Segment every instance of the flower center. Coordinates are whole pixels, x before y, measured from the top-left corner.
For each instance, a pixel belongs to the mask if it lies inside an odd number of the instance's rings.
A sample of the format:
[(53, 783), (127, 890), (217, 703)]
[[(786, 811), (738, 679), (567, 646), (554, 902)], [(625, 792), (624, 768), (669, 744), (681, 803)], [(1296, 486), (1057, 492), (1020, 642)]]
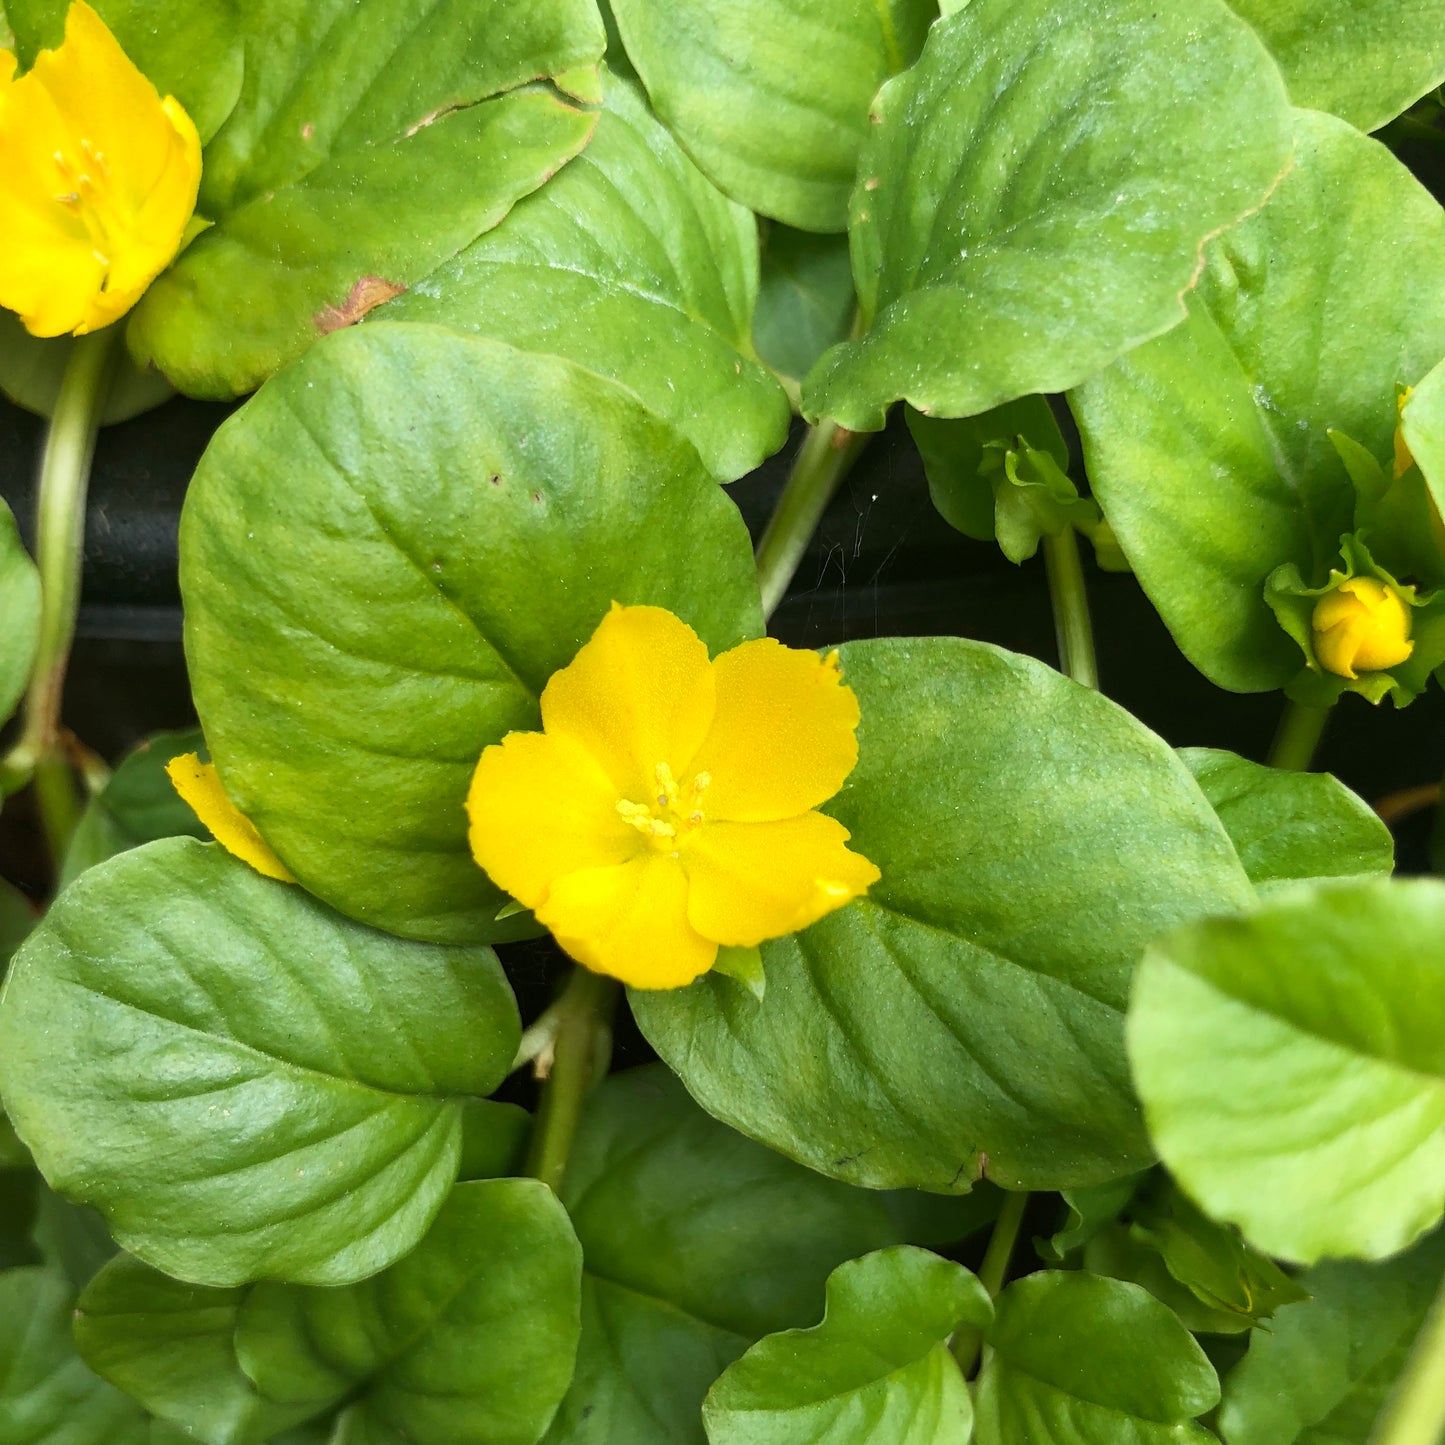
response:
[(644, 835), (655, 850), (676, 856), (687, 836), (703, 823), (702, 798), (711, 781), (709, 773), (699, 772), (682, 787), (678, 784), (669, 765), (664, 762), (656, 765), (653, 771), (654, 792), (645, 803), (624, 799), (615, 804), (618, 814)]
[(64, 191), (54, 198), (67, 209), (83, 224), (97, 261), (106, 268), (110, 267), (117, 237), (124, 235), (133, 219), (119, 202), (112, 184), (111, 170), (104, 154), (86, 138), (79, 142), (81, 155), (78, 162), (59, 150), (54, 153), (53, 158)]

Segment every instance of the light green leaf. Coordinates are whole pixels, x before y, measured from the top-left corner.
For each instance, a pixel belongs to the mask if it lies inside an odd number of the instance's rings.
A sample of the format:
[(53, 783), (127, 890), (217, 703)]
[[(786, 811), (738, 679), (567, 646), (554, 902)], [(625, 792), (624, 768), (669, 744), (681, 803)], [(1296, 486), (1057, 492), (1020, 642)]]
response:
[(1396, 422), (1395, 385), (1416, 380), (1445, 353), (1445, 274), (1437, 263), (1445, 242), (1445, 212), (1386, 149), (1333, 118), (1299, 111), (1297, 162), (1263, 210), (1215, 243), (1185, 326), (1131, 354), (1078, 389), (1070, 398), (1082, 435), (1091, 486), (1145, 590), (1189, 659), (1217, 684), (1241, 692), (1281, 687), (1302, 667), (1300, 649), (1279, 627), (1264, 597), (1265, 581), (1276, 567), (1292, 561), (1310, 586), (1322, 582), (1353, 522), (1356, 492), (1328, 433), (1337, 428), (1375, 455), (1389, 456)]
[(1046, 0), (977, 0), (934, 26), (919, 64), (884, 87), (872, 106), (876, 123), (863, 150), (851, 207), (852, 263), (869, 330), (825, 355), (804, 386), (804, 415), (832, 417), (853, 430), (879, 430), (889, 404), (900, 397), (927, 414), (971, 416), (1028, 393), (1063, 391), (1184, 318), (1182, 295), (1195, 283), (1201, 244), (1263, 201), (1290, 161), (1289, 112), (1279, 75), (1255, 35), (1218, 0), (1181, 8), (1140, 0), (1085, 0), (1062, 9)]
[(808, 234), (775, 223), (764, 231), (761, 270), (761, 282), (752, 332), (758, 355), (773, 369), (799, 383), (826, 349), (847, 337), (856, 307), (847, 239), (842, 236)]
[(1264, 897), (1296, 881), (1391, 873), (1394, 866), (1393, 840), (1387, 827), (1366, 803), (1329, 774), (1293, 772), (1262, 766), (1225, 751), (1210, 749), (1182, 749), (1179, 756), (1194, 775), (1226, 829), (1252, 882)]
[(816, 1320), (823, 1304), (825, 1279), (842, 1260), (901, 1240), (883, 1197), (829, 1182), (736, 1134), (703, 1114), (661, 1066), (614, 1075), (590, 1098), (562, 1191), (584, 1249), (583, 1326), (576, 1376), (547, 1439), (550, 1445), (702, 1445), (700, 1404), (719, 1372), (761, 1335)]
[(614, 602), (665, 605), (694, 627), (715, 652), (761, 631), (755, 568), (745, 524), (684, 441), (619, 388), (566, 363), (421, 325), (376, 325), (334, 337), (287, 371), (220, 430), (197, 470), (181, 518), (181, 573), (188, 663), (198, 711), (227, 791), (307, 888), (350, 915), (405, 935), (452, 941), (521, 937), (537, 928), (527, 915), (497, 920), (505, 899), (470, 858), (463, 802), (480, 752), (512, 730), (539, 726), (538, 695), (552, 673), (568, 663)]
[(247, 1292), (242, 1289), (216, 1289), (182, 1283), (126, 1255), (118, 1255), (91, 1280), (77, 1303), (73, 1329), (76, 1347), (88, 1366), (156, 1415), (183, 1426), (189, 1435), (210, 1445), (257, 1445), (315, 1412), (309, 1405), (289, 1408), (264, 1399), (236, 1360), (235, 1335), (239, 1311)]
[(271, 1398), (295, 1400), (298, 1406), (361, 1389), (361, 1396), (336, 1438), (348, 1441), (406, 1441), (413, 1445), (530, 1445), (542, 1436), (571, 1378), (577, 1345), (581, 1253), (563, 1207), (547, 1187), (534, 1180), (506, 1179), (458, 1184), (421, 1245), (383, 1274), (340, 1290), (305, 1289), (269, 1284), (254, 1287), (241, 1309), (237, 1346), (243, 1368)]
[(1329, 1261), (1304, 1272), (1298, 1281), (1312, 1298), (1280, 1309), (1269, 1328), (1253, 1332), (1247, 1357), (1226, 1377), (1219, 1423), (1226, 1445), (1367, 1445), (1377, 1415), (1403, 1365), (1445, 1271), (1445, 1235), (1435, 1235), (1401, 1256), (1382, 1262)]
[(205, 749), (204, 739), (199, 730), (156, 734), (140, 743), (122, 761), (102, 791), (87, 806), (67, 848), (58, 885), (62, 889), (86, 869), (122, 851), (168, 836), (192, 836), (204, 841), (211, 837), (189, 807), (179, 798), (164, 768), (174, 756)]
[(843, 672), (861, 704), (860, 763), (828, 808), (883, 874), (867, 896), (798, 934), (762, 945), (768, 989), (761, 1005), (729, 980), (705, 977), (685, 990), (632, 994), (633, 1011), (650, 1042), (710, 1113), (813, 1168), (863, 1186), (963, 1191), (982, 1174), (1010, 1189), (1049, 1189), (1104, 1181), (1150, 1160), (1123, 1053), (1122, 1016), (1134, 963), (1144, 943), (1184, 919), (1248, 906), (1254, 896), (1220, 825), (1170, 749), (1117, 706), (1038, 663), (977, 642), (938, 638), (853, 643), (841, 649)]
[(515, 1002), (491, 950), (415, 945), (350, 924), (294, 887), (267, 880), (214, 845), (170, 838), (121, 855), (77, 878), (17, 955), (0, 1001), (0, 1088), (17, 1131), (56, 1190), (101, 1209), (122, 1247), (177, 1277), (224, 1287), (262, 1276), (334, 1285), (372, 1273), (414, 1246), (457, 1177), (463, 1095), (485, 1095), (506, 1075), (521, 1033)]
[(1295, 104), (1335, 113), (1366, 132), (1375, 130), (1445, 79), (1445, 49), (1440, 38), (1445, 31), (1445, 5), (1439, 0), (1411, 0), (1407, 7), (1390, 0), (1228, 0), (1234, 10), (1253, 25), (1282, 68)]
[(6, 621), (0, 629), (0, 724), (9, 719), (28, 684), (39, 634), (41, 598), (38, 572), (21, 541), (13, 513), (0, 498), (0, 614)]
[(1170, 1311), (1139, 1286), (1085, 1273), (1042, 1272), (1015, 1282), (998, 1298), (996, 1321), (985, 1335), (993, 1351), (976, 1385), (976, 1445), (1012, 1445), (1038, 1440), (1063, 1445), (1202, 1445), (1214, 1438), (1192, 1421), (1215, 1405), (1220, 1395), (1217, 1376), (1202, 1350)]
[(1403, 1248), (1440, 1218), (1445, 1191), (1445, 956), (1445, 884), (1434, 881), (1362, 881), (1290, 891), (1246, 918), (1210, 920), (1181, 930), (1149, 947), (1138, 973), (1128, 1023), (1129, 1054), (1153, 1140), (1171, 1173), (1211, 1216), (1237, 1224), (1249, 1242), (1270, 1254), (1307, 1263), (1325, 1255), (1383, 1256)]
[(71, 1287), (61, 1275), (38, 1267), (0, 1272), (0, 1440), (5, 1445), (149, 1445), (149, 1426), (139, 1407), (91, 1372), (75, 1353), (70, 1336)]
[(697, 170), (628, 82), (609, 76), (605, 85), (606, 104), (592, 143), (557, 179), (521, 203), (503, 223), (411, 291), (377, 313), (381, 319), (433, 322), (572, 360), (631, 389), (650, 410), (683, 432), (719, 481), (730, 481), (751, 470), (784, 443), (790, 414), (785, 394), (754, 358), (749, 331), (758, 284), (756, 220), (724, 197)]
[(840, 1445), (887, 1441), (889, 1445), (953, 1445), (967, 1439), (973, 1415), (968, 1390), (947, 1342), (959, 1325), (984, 1326), (992, 1320), (992, 1305), (981, 1283), (963, 1266), (905, 1245), (876, 1252), (839, 1266), (827, 1280), (825, 1316), (817, 1326), (765, 1337), (723, 1373), (704, 1400), (703, 1419), (711, 1445), (790, 1445), (825, 1440)]
[(326, 333), (359, 321), (368, 311), (416, 283), (506, 216), (514, 203), (538, 188), (587, 143), (596, 117), (567, 98), (598, 99), (596, 69), (606, 38), (591, 0), (556, 0), (542, 7), (517, 0), (439, 0), (420, 23), (410, 0), (261, 0), (245, 7), (246, 74), (238, 104), (205, 152), (199, 213), (214, 222), (149, 289), (129, 319), (127, 339), (132, 355), (191, 395), (224, 398), (247, 392)]
[(848, 199), (868, 128), (868, 104), (882, 82), (911, 64), (936, 13), (935, 0), (691, 0), (683, 6), (668, 0), (612, 0), (612, 9), (628, 55), (647, 87), (654, 109), (706, 173), (730, 196), (755, 211), (808, 231), (842, 231), (847, 225)]
[(1430, 490), (1435, 512), (1430, 528), (1437, 548), (1445, 553), (1445, 525), (1439, 520), (1445, 511), (1445, 360), (1431, 369), (1413, 390), (1401, 413), (1400, 424), (1404, 439)]

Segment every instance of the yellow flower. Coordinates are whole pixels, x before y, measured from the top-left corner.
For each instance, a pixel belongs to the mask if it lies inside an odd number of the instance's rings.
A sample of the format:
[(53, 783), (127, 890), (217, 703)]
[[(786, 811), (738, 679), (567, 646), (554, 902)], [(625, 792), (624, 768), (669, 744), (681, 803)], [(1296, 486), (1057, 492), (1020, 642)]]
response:
[(175, 790), (222, 847), (266, 876), (284, 882), (295, 882), (294, 876), (274, 853), (249, 818), (239, 811), (224, 792), (214, 765), (201, 762), (196, 752), (175, 756), (165, 766)]
[(1312, 614), (1313, 639), (1316, 656), (1324, 669), (1352, 680), (1361, 672), (1384, 671), (1408, 659), (1412, 652), (1410, 609), (1394, 589), (1371, 577), (1349, 578), (1319, 599)]
[(0, 305), (18, 313), (27, 330), (38, 336), (79, 335), (104, 327), (126, 313), (177, 253), (194, 209), (201, 170), (200, 144), (195, 127), (181, 105), (169, 96), (163, 99), (125, 54), (103, 21), (83, 0), (74, 0), (67, 14), (63, 45), (40, 53), (31, 71), (16, 80), (16, 56), (0, 49)]
[(543, 733), (513, 733), (481, 754), (467, 802), (473, 856), (499, 886), (532, 910), (569, 954), (587, 967), (642, 989), (687, 985), (713, 965), (720, 945), (746, 947), (798, 930), (863, 893), (880, 875), (872, 863), (845, 847), (849, 832), (815, 808), (837, 792), (856, 763), (858, 706), (832, 655), (826, 660), (768, 639), (747, 642), (709, 661), (705, 645), (683, 621), (659, 607), (615, 605), (571, 663), (551, 678), (541, 697)]

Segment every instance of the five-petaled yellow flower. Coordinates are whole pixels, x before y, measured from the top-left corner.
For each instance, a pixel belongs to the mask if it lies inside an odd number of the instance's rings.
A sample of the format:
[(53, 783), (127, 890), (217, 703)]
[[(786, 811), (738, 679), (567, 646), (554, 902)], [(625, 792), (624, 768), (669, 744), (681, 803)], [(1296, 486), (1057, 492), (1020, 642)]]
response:
[(154, 86), (132, 63), (100, 17), (82, 0), (74, 0), (67, 14), (63, 45), (40, 53), (29, 73), (15, 79), (16, 56), (0, 49), (0, 306), (16, 312), (30, 333), (44, 337), (92, 332), (111, 323), (127, 312), (178, 251), (195, 206), (201, 169), (200, 141), (191, 119), (176, 99), (160, 98)]
[(533, 911), (567, 952), (587, 967), (643, 989), (684, 986), (713, 966), (720, 945), (746, 947), (802, 928), (861, 894), (880, 876), (871, 861), (847, 849), (848, 830), (815, 808), (837, 792), (857, 761), (858, 706), (832, 655), (827, 659), (765, 639), (743, 643), (710, 661), (703, 641), (678, 617), (658, 607), (615, 605), (573, 661), (550, 679), (540, 699), (544, 732), (513, 733), (482, 752), (467, 801), (472, 852), (496, 884)]

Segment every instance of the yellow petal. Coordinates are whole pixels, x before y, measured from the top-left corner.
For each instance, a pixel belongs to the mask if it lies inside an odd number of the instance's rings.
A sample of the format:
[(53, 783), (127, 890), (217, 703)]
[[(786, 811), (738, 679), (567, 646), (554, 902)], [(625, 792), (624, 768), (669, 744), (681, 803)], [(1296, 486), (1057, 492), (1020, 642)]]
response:
[(688, 919), (699, 934), (722, 945), (746, 947), (802, 929), (865, 892), (881, 875), (870, 861), (844, 846), (850, 835), (839, 822), (821, 813), (809, 812), (790, 819), (757, 823), (705, 823), (690, 840), (682, 859), (689, 881)]
[(30, 72), (15, 81), (10, 60), (0, 90), (0, 212), (0, 305), (15, 311), (33, 334), (46, 336), (97, 330), (125, 313), (175, 255), (194, 208), (201, 166), (199, 137), (183, 108), (171, 98), (164, 100), (129, 59), (98, 15), (82, 0), (72, 0), (62, 46), (41, 52)]
[(466, 803), (470, 823), (469, 838), (474, 858), (498, 886), (531, 909), (539, 907), (559, 875), (624, 862), (646, 847), (645, 839), (616, 813), (617, 791), (598, 763), (574, 740), (535, 733), (511, 733), (501, 743), (484, 749), (476, 769)]
[(788, 819), (815, 807), (835, 795), (856, 763), (859, 710), (855, 694), (844, 684), (834, 656), (823, 660), (816, 653), (786, 647), (771, 638), (743, 643), (715, 659), (716, 708), (710, 732), (688, 769), (710, 775), (705, 807), (709, 818), (748, 822)]
[(688, 882), (680, 863), (669, 855), (647, 851), (625, 864), (607, 868), (590, 868), (559, 878), (536, 915), (574, 959), (596, 972), (607, 974), (641, 990), (683, 987), (710, 968), (716, 957), (716, 944), (700, 936), (687, 921)]
[(691, 628), (670, 612), (652, 606), (614, 606), (569, 665), (551, 677), (540, 699), (544, 728), (549, 735), (569, 737), (588, 750), (611, 777), (619, 796), (643, 803), (655, 790), (655, 768), (665, 763), (677, 776), (698, 748), (713, 718), (714, 684), (706, 648)]
[(1353, 680), (1361, 672), (1384, 671), (1408, 659), (1413, 651), (1410, 608), (1395, 590), (1372, 577), (1352, 577), (1320, 597), (1312, 613), (1313, 642), (1317, 659), (1327, 671)]
[(237, 809), (223, 790), (214, 765), (201, 762), (197, 754), (189, 753), (172, 758), (167, 764), (166, 770), (177, 792), (221, 846), (265, 876), (284, 882), (295, 882), (294, 876), (274, 853), (251, 821)]

